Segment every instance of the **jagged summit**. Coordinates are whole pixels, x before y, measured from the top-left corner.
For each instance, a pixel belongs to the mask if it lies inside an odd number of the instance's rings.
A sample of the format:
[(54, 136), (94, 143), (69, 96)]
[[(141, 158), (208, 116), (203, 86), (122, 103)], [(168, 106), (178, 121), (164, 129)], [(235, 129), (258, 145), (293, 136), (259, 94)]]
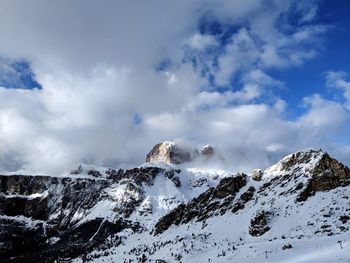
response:
[(162, 162), (172, 164), (180, 164), (190, 162), (195, 160), (200, 157), (205, 157), (206, 159), (211, 158), (214, 154), (214, 148), (209, 145), (205, 145), (199, 152), (197, 148), (194, 148), (186, 145), (177, 143), (173, 141), (164, 141), (166, 142), (159, 143), (154, 146), (151, 151), (147, 154), (146, 158), (146, 162)]
[(340, 179), (345, 179), (350, 176), (350, 169), (346, 166), (330, 156), (329, 154), (321, 149), (310, 149), (308, 150), (298, 151), (287, 156), (274, 165), (268, 168), (264, 172), (264, 176), (279, 176), (287, 174), (302, 175), (314, 178), (319, 177), (327, 176), (331, 176), (336, 177)]

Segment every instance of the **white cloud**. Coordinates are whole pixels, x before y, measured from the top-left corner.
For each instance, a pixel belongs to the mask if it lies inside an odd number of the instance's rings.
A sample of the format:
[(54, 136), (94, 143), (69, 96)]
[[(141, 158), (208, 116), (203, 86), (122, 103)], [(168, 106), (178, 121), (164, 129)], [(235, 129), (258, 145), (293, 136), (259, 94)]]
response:
[[(340, 130), (347, 118), (345, 110), (341, 105), (324, 99), (318, 95), (314, 95), (305, 99), (307, 110), (301, 117), (294, 121), (288, 121), (283, 118), (284, 102), (279, 100), (276, 105), (268, 106), (264, 104), (253, 104), (230, 107), (219, 107), (213, 108), (209, 111), (197, 111), (190, 109), (185, 111), (170, 113), (158, 117), (150, 116), (150, 120), (158, 120), (158, 129), (164, 129), (169, 128), (173, 137), (181, 137), (186, 136), (191, 139), (193, 144), (200, 144), (204, 142), (210, 142), (223, 152), (227, 160), (225, 165), (234, 169), (243, 169), (247, 171), (257, 167), (264, 167), (279, 158), (283, 155), (301, 148), (318, 147), (327, 147), (327, 140), (331, 134)], [(150, 131), (149, 120), (143, 123)]]
[[(227, 165), (242, 169), (265, 166), (281, 155), (298, 148), (321, 145), (322, 139), (341, 127), (345, 117), (342, 106), (316, 96), (305, 99), (308, 111), (294, 122), (284, 119), (287, 103), (273, 95), (273, 88), (285, 86), (283, 82), (275, 79), (267, 73), (268, 69), (299, 65), (316, 54), (317, 47), (311, 46), (309, 40), (317, 38), (322, 31), (319, 25), (297, 26), (291, 36), (275, 25), (278, 18), (290, 11), (293, 1), (269, 1), (269, 9), (265, 6), (267, 2), (258, 0), (220, 1), (165, 1), (137, 2), (105, 1), (103, 5), (98, 1), (60, 1), (50, 2), (39, 0), (33, 2), (0, 0), (0, 32), (1, 36), (0, 55), (12, 59), (27, 59), (30, 63), (43, 89), (26, 91), (0, 88), (0, 170), (13, 170), (21, 167), (44, 172), (59, 172), (69, 169), (78, 162), (85, 162), (118, 166), (140, 164), (149, 149), (157, 142), (168, 139), (176, 139), (201, 144), (211, 143), (227, 153)], [(221, 46), (220, 37), (198, 32), (198, 25), (204, 16), (239, 29), (229, 37), (227, 45)], [(203, 73), (200, 67), (195, 67), (186, 58), (187, 52), (200, 56), (199, 62), (207, 71)], [(211, 73), (218, 84), (226, 86), (225, 90), (215, 90), (207, 77)], [(166, 58), (170, 61), (166, 69), (157, 71), (156, 67)], [(309, 24), (314, 14), (303, 13)], [(218, 50), (212, 54), (205, 54), (208, 47)], [(134, 120), (136, 114), (142, 120), (136, 126)], [(329, 113), (335, 114), (337, 118), (333, 121)], [(237, 83), (232, 86), (230, 81), (235, 78)]]
[(277, 143), (273, 143), (269, 145), (266, 148), (267, 151), (273, 153), (278, 152), (276, 153), (281, 152), (282, 152), (286, 150), (284, 146), (281, 144)]
[(218, 65), (219, 69), (215, 74), (217, 83), (218, 85), (225, 86), (229, 85), (232, 77), (237, 71), (242, 70), (246, 70), (253, 66), (258, 60), (259, 52), (259, 48), (254, 41), (247, 30), (243, 28), (236, 34), (232, 36), (231, 42), (225, 49), (225, 51), (223, 55), (219, 57), (218, 61)]
[(185, 41), (185, 44), (189, 46), (189, 47), (193, 49), (202, 51), (209, 47), (218, 45), (218, 43), (214, 36), (209, 35), (205, 35), (197, 33), (196, 33), (193, 35)]
[(304, 98), (305, 105), (310, 108), (308, 112), (304, 115), (300, 117), (299, 122), (304, 126), (311, 130), (311, 132), (319, 137), (321, 137), (319, 133), (325, 133), (321, 128), (327, 128), (326, 130), (329, 135), (331, 131), (335, 131), (341, 127), (345, 122), (347, 118), (347, 113), (345, 109), (341, 105), (336, 102), (323, 99), (320, 95), (316, 94), (309, 97)]
[(326, 77), (327, 85), (332, 88), (337, 88), (342, 90), (344, 98), (347, 100), (347, 106), (349, 110), (350, 108), (350, 81), (346, 81), (347, 75), (345, 72), (337, 71), (330, 71), (326, 73)]

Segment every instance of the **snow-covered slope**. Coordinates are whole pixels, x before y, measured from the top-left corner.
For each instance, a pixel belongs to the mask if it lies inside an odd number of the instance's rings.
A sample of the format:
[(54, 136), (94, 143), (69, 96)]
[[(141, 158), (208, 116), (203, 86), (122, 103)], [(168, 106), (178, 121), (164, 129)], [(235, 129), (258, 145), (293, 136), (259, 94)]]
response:
[[(57, 179), (53, 177), (40, 177), (42, 182), (28, 190), (22, 188), (28, 176), (1, 176), (0, 221), (6, 226), (1, 228), (0, 247), (0, 262), (44, 261), (49, 262), (59, 258), (71, 259), (75, 262), (91, 261), (97, 262), (171, 262), (266, 262), (330, 262), (348, 262), (342, 260), (350, 258), (350, 234), (349, 230), (350, 216), (350, 170), (320, 150), (308, 150), (289, 155), (273, 166), (252, 176), (240, 173), (234, 174), (223, 171), (203, 171), (179, 166), (153, 163), (129, 170), (102, 169), (93, 171), (84, 171), (85, 177), (78, 173)], [(18, 229), (26, 229), (38, 234), (38, 245), (33, 247), (29, 253), (11, 239)], [(26, 209), (10, 214), (8, 209), (14, 196), (18, 199), (25, 199)], [(37, 203), (43, 203), (42, 207), (48, 215), (44, 218), (38, 218), (27, 212), (38, 208)], [(12, 246), (12, 251), (7, 248)]]

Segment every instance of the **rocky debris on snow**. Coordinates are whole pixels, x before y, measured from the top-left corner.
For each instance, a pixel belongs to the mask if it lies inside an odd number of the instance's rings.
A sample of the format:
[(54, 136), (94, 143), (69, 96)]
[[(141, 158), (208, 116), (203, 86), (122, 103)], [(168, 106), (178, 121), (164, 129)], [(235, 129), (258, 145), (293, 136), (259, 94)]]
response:
[(350, 220), (350, 216), (346, 215), (343, 215), (339, 217), (339, 220), (344, 224), (345, 224)]
[(282, 250), (285, 250), (293, 248), (293, 246), (292, 245), (288, 243), (288, 244), (283, 245)]
[(208, 179), (206, 178), (200, 178), (196, 180), (194, 180), (191, 185), (191, 186), (195, 188), (197, 187), (201, 187), (206, 184), (208, 183)]

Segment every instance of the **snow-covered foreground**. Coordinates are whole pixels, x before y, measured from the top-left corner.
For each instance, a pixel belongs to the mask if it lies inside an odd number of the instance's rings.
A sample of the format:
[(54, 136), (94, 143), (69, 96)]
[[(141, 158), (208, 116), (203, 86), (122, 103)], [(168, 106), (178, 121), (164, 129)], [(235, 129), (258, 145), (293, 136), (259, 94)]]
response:
[[(235, 246), (235, 249), (229, 246), (230, 242), (221, 242), (221, 246), (218, 242), (215, 247), (216, 242), (210, 239), (203, 243), (201, 242), (197, 243), (193, 242), (194, 246), (188, 246), (189, 254), (183, 255), (181, 262), (195, 263), (210, 262), (227, 263), (227, 262), (250, 263), (264, 262), (275, 263), (339, 263), (350, 262), (350, 234), (343, 234), (333, 237), (318, 237), (305, 239), (301, 240), (297, 239), (281, 239), (277, 240), (252, 242)], [(129, 258), (136, 260), (131, 262), (138, 262), (135, 257), (126, 257), (124, 253), (133, 247), (131, 243), (131, 247), (127, 246), (123, 246), (110, 250), (114, 254), (97, 258), (92, 261), (97, 263), (108, 262), (128, 262)], [(161, 250), (149, 257), (147, 262), (156, 262), (157, 259), (162, 259), (168, 262), (174, 262), (171, 253), (177, 252), (174, 246), (171, 250)], [(138, 236), (135, 241), (149, 242), (150, 240)], [(289, 243), (292, 247), (286, 250), (282, 248)], [(81, 259), (77, 259), (73, 262), (83, 262)], [(191, 241), (186, 243), (191, 245)]]
[[(334, 237), (313, 238), (305, 240), (292, 239), (290, 240), (276, 240), (269, 242), (257, 242), (238, 247), (234, 254), (226, 261), (216, 260), (213, 262), (232, 262), (229, 260), (234, 260), (233, 262), (244, 262), (248, 263), (253, 262), (290, 263), (331, 263), (350, 262), (350, 234), (345, 234)], [(293, 248), (284, 250), (282, 248), (286, 243), (291, 244)], [(342, 244), (342, 249), (337, 241), (342, 241), (341, 246)], [(266, 253), (268, 258), (266, 260)]]
[[(270, 242), (268, 241), (252, 243), (240, 246), (227, 259), (217, 258), (212, 262), (240, 262), (248, 263), (253, 262), (290, 263), (331, 263), (350, 262), (350, 234), (346, 234), (335, 237), (315, 238), (304, 240), (293, 239), (291, 240), (275, 240)], [(281, 248), (286, 244), (291, 244), (293, 248), (284, 250)], [(202, 261), (195, 261), (198, 259), (194, 259), (191, 261), (184, 261), (187, 262), (204, 262)], [(343, 250), (339, 245), (338, 241), (342, 241)], [(206, 260), (203, 257), (202, 260)]]

